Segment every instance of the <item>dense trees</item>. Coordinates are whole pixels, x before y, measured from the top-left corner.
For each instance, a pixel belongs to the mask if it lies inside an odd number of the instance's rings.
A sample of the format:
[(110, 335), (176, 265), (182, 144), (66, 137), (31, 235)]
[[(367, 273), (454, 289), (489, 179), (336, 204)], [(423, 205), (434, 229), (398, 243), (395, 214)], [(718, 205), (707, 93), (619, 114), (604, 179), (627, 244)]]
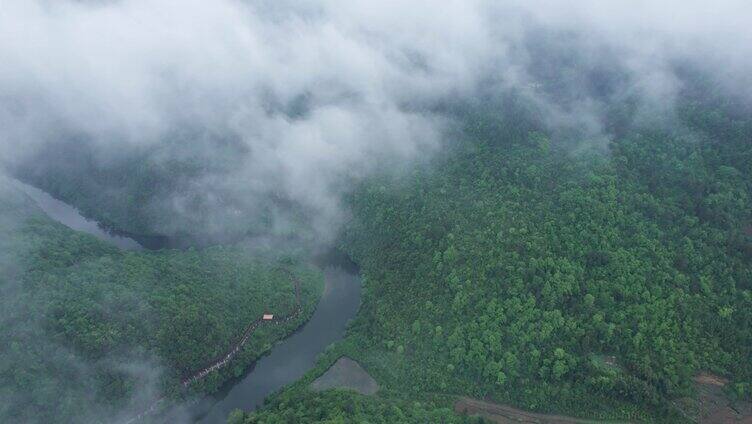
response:
[[(82, 136), (72, 137), (62, 136), (12, 166), (11, 170), (17, 178), (37, 187), (76, 207), (84, 216), (95, 220), (109, 230), (129, 234), (148, 244), (165, 237), (173, 244), (181, 247), (234, 242), (250, 235), (267, 234), (274, 231), (283, 236), (293, 233), (300, 238), (306, 230), (301, 207), (273, 193), (261, 192), (237, 173), (248, 156), (247, 147), (236, 140), (212, 134), (184, 129), (176, 132), (153, 144), (135, 146), (128, 143), (99, 143)], [(283, 215), (285, 226), (275, 225), (274, 219)]]
[(277, 253), (252, 252), (240, 248), (218, 247), (201, 250), (143, 252), (121, 251), (88, 235), (75, 232), (47, 218), (31, 201), (2, 181), (0, 220), (2, 270), (0, 284), (3, 314), (0, 380), (1, 420), (11, 422), (88, 421), (111, 417), (122, 409), (136, 411), (165, 391), (178, 395), (180, 377), (198, 369), (228, 348), (248, 324), (265, 311), (288, 312), (295, 306), (293, 286), (287, 270), (301, 278), (304, 315), (285, 325), (266, 328), (254, 335), (246, 347), (230, 365), (192, 387), (196, 391), (213, 391), (230, 376), (237, 375), (275, 340), (287, 334), (309, 316), (321, 289), (322, 279), (318, 273), (294, 261), (279, 262)]
[(294, 396), (279, 396), (261, 412), (257, 414), (245, 415), (238, 411), (233, 412), (228, 419), (228, 424), (244, 424), (309, 423), (313, 422), (337, 424), (354, 423), (416, 423), (434, 423), (441, 424), (483, 422), (455, 415), (450, 408), (438, 406), (430, 402), (412, 402), (401, 399), (391, 399), (373, 398), (347, 391), (331, 390), (322, 393), (304, 392), (296, 392)]
[[(600, 418), (674, 422), (683, 419), (670, 400), (692, 395), (691, 376), (704, 370), (729, 378), (728, 396), (742, 398), (752, 397), (752, 124), (739, 105), (713, 97), (707, 88), (682, 92), (673, 110), (648, 121), (635, 120), (633, 104), (614, 105), (603, 127), (608, 134), (594, 141), (575, 131), (562, 134), (544, 125), (534, 109), (516, 96), (448, 109), (463, 124), (452, 147), (432, 165), (402, 176), (378, 176), (359, 186), (347, 200), (354, 214), (340, 242), (363, 269), (364, 297), (360, 314), (350, 326), (347, 338), (323, 354), (322, 365), (343, 354), (358, 360), (382, 387), (373, 399), (338, 391), (313, 394), (304, 387), (321, 366), (299, 383), (273, 397), (267, 407), (255, 414), (233, 415), (232, 420), (247, 422), (290, 422), (295, 420), (454, 422), (447, 394), (489, 398), (529, 409)], [(97, 393), (110, 399), (120, 398), (133, 384), (133, 375), (109, 369), (103, 353), (121, 352), (139, 358), (162, 358), (174, 376), (216, 353), (205, 347), (222, 344), (260, 303), (253, 293), (265, 293), (282, 307), (290, 299), (264, 282), (284, 283), (268, 261), (244, 261), (234, 249), (215, 248), (200, 252), (122, 253), (32, 216), (0, 243), (23, 243), (25, 255), (4, 262), (23, 285), (20, 316), (35, 316), (41, 325), (16, 328), (3, 354), (35, 360), (28, 368), (1, 370), (17, 385), (33, 385), (32, 393), (52, 393), (52, 385), (35, 378), (47, 369), (76, 369), (47, 363), (54, 348), (28, 353), (34, 337), (53, 335), (75, 355), (94, 360), (108, 383)], [(198, 346), (193, 335), (212, 340), (205, 346)], [(219, 281), (210, 291), (202, 281)], [(149, 319), (127, 319), (128, 313)], [(215, 388), (219, 376), (205, 387)]]
[[(628, 110), (614, 110), (620, 125), (609, 144), (598, 149), (582, 149), (576, 137), (553, 140), (545, 128), (516, 100), (456, 110), (466, 126), (454, 149), (431, 166), (401, 178), (382, 176), (362, 185), (349, 200), (355, 214), (342, 241), (362, 268), (365, 285), (363, 305), (345, 340), (326, 353), (325, 364), (343, 353), (361, 362), (383, 387), (373, 400), (338, 393), (310, 394), (301, 383), (274, 397), (266, 410), (245, 416), (245, 422), (284, 422), (292, 417), (310, 417), (293, 403), (299, 399), (313, 411), (340, 411), (366, 401), (381, 407), (397, 400), (433, 399), (436, 394), (458, 394), (507, 402), (528, 409), (590, 417), (675, 422), (685, 419), (670, 400), (693, 395), (692, 376), (703, 370), (729, 377), (728, 396), (749, 399), (752, 375), (752, 120), (705, 92), (701, 97), (684, 92), (671, 116), (643, 125), (631, 123)], [(344, 415), (354, 422), (363, 415)], [(444, 399), (435, 408), (449, 407)]]
[[(362, 267), (367, 284), (363, 310), (350, 335), (359, 345), (347, 353), (364, 362), (378, 380), (413, 396), (434, 392), (487, 396), (527, 408), (590, 416), (651, 420), (679, 420), (668, 399), (692, 395), (691, 376), (704, 369), (730, 377), (729, 396), (748, 396), (752, 375), (752, 214), (752, 120), (736, 117), (728, 105), (697, 101), (688, 95), (677, 104), (678, 118), (667, 125), (634, 126), (609, 144), (607, 153), (590, 153), (550, 141), (545, 132), (531, 124), (524, 131), (504, 113), (467, 112), (465, 140), (430, 170), (416, 171), (406, 179), (379, 178), (363, 186), (351, 199), (355, 214), (345, 243)], [(614, 362), (601, 359), (613, 355)]]

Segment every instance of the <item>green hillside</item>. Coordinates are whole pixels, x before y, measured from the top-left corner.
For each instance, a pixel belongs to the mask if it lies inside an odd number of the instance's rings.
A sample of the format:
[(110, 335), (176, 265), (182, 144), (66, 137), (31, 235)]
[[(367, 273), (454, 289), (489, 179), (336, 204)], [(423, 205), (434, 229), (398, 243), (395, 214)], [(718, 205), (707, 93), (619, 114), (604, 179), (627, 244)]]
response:
[[(599, 152), (576, 151), (571, 144), (551, 142), (550, 135), (510, 113), (511, 107), (470, 109), (464, 114), (465, 129), (449, 155), (405, 178), (377, 178), (362, 186), (350, 199), (355, 213), (344, 243), (362, 268), (365, 285), (363, 307), (346, 340), (331, 350), (312, 378), (342, 353), (359, 361), (383, 387), (374, 400), (327, 400), (357, 409), (360, 402), (428, 401), (444, 394), (487, 399), (531, 410), (605, 419), (678, 422), (685, 418), (671, 401), (694, 394), (691, 377), (704, 370), (731, 379), (725, 390), (730, 399), (748, 399), (752, 393), (752, 151), (752, 120), (734, 117), (729, 104), (701, 104), (687, 99), (678, 111), (680, 121), (670, 128), (656, 126), (631, 128)], [(291, 415), (283, 406), (298, 398), (317, 405), (301, 384), (274, 398), (269, 410), (247, 416), (245, 422), (272, 422)]]
[(215, 391), (223, 381), (238, 374), (273, 343), (301, 324), (311, 314), (323, 286), (321, 274), (288, 258), (231, 247), (219, 247), (202, 250), (144, 252), (122, 251), (89, 235), (76, 232), (46, 217), (34, 203), (5, 179), (0, 194), (0, 222), (2, 307), (4, 311), (0, 357), (0, 398), (9, 400), (0, 403), (0, 422), (98, 421), (120, 409), (138, 412), (163, 392), (182, 397), (180, 378), (202, 368), (208, 361), (224, 352), (240, 336), (247, 325), (266, 311), (289, 312), (296, 306), (290, 270), (302, 281), (303, 315), (285, 325), (260, 328), (230, 366), (212, 374), (190, 388), (195, 392)]

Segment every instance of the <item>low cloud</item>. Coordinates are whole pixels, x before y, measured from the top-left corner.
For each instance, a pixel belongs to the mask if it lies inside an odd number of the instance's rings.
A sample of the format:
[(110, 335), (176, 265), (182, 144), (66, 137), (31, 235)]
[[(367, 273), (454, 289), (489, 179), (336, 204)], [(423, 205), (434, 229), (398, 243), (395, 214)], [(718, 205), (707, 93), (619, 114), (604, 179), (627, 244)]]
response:
[[(609, 104), (636, 101), (635, 119), (668, 119), (684, 80), (678, 69), (685, 65), (709, 75), (724, 93), (749, 101), (752, 97), (752, 7), (746, 1), (514, 1), (446, 0), (336, 2), (332, 1), (148, 0), (93, 1), (4, 0), (0, 9), (0, 165), (40, 172), (81, 165), (80, 159), (99, 172), (86, 178), (116, 201), (131, 202), (119, 184), (103, 177), (134, 162), (149, 169), (191, 169), (139, 207), (155, 218), (151, 230), (169, 235), (187, 231), (223, 232), (244, 219), (264, 217), (280, 233), (297, 218), (279, 206), (265, 207), (271, 197), (300, 206), (318, 238), (330, 238), (347, 214), (341, 199), (357, 182), (376, 172), (406, 169), (442, 148), (455, 121), (444, 106), (513, 91), (535, 108), (542, 122), (554, 131), (574, 131), (602, 147), (612, 135), (604, 128)], [(135, 406), (153, 398), (161, 368), (147, 360), (128, 360), (120, 371), (151, 387), (133, 400)], [(88, 382), (90, 369), (73, 353), (59, 356), (76, 377)], [(0, 321), (10, 326), (18, 311), (8, 306)], [(129, 412), (91, 411), (91, 416), (129, 417)], [(0, 250), (0, 264), (9, 270), (15, 264)], [(26, 399), (1, 396), (4, 405), (21, 404)], [(13, 284), (4, 284), (1, 298), (11, 299)], [(21, 334), (19, 343), (30, 343), (33, 337)]]
[[(195, 215), (197, 202), (203, 215), (191, 219), (207, 228), (221, 228), (230, 218), (231, 209), (247, 215), (260, 214), (261, 199), (278, 195), (304, 207), (318, 233), (331, 233), (345, 213), (340, 204), (341, 194), (359, 180), (376, 171), (406, 166), (435, 152), (452, 121), (437, 105), (514, 89), (534, 104), (551, 127), (575, 127), (603, 140), (604, 104), (636, 97), (646, 109), (669, 111), (682, 82), (676, 73), (676, 63), (688, 63), (717, 76), (730, 92), (752, 94), (742, 79), (749, 79), (752, 9), (742, 1), (666, 1), (662, 2), (520, 1), (379, 2), (192, 0), (51, 1), (7, 0), (0, 14), (0, 159), (7, 164), (21, 163), (62, 141), (85, 139), (101, 167), (108, 170), (135, 150), (146, 151), (151, 165), (186, 157), (212, 164), (149, 207), (180, 215)], [(179, 231), (167, 222), (156, 225), (165, 234)], [(284, 226), (289, 217), (278, 216), (276, 224)], [(555, 87), (540, 82), (559, 81)]]

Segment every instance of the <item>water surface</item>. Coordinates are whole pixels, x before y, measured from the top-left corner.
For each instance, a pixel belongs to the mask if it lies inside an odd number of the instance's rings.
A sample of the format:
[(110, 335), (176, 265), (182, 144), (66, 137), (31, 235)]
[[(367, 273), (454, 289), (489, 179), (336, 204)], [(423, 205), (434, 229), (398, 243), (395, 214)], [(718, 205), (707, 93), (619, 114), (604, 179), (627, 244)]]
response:
[(213, 396), (207, 397), (194, 407), (194, 419), (202, 423), (225, 423), (228, 415), (234, 409), (252, 410), (257, 408), (269, 394), (297, 380), (314, 365), (316, 356), (330, 344), (343, 337), (347, 321), (356, 315), (360, 302), (361, 287), (359, 276), (341, 267), (329, 266), (323, 269), (326, 281), (325, 289), (317, 308), (312, 317), (301, 329), (274, 347), (269, 355), (261, 358), (249, 372), (238, 380), (230, 382), (226, 388)]
[(101, 228), (96, 221), (87, 219), (80, 214), (77, 209), (61, 201), (54, 198), (47, 193), (37, 188), (21, 182), (17, 181), (18, 186), (30, 197), (35, 201), (40, 208), (51, 218), (75, 230), (85, 232), (91, 234), (100, 239), (111, 243), (122, 249), (137, 250), (142, 248), (140, 244), (131, 238), (115, 235), (108, 232)]
[[(225, 423), (228, 415), (233, 409), (253, 410), (260, 406), (266, 397), (286, 385), (295, 382), (314, 365), (317, 355), (333, 342), (343, 337), (347, 322), (355, 316), (360, 305), (361, 287), (357, 267), (339, 252), (331, 251), (316, 259), (324, 271), (325, 285), (323, 294), (311, 319), (292, 335), (275, 345), (269, 354), (260, 359), (240, 378), (228, 381), (220, 392), (206, 397), (190, 408), (193, 421), (204, 423)], [(141, 249), (142, 245), (130, 238), (111, 234), (100, 227), (95, 221), (84, 218), (75, 208), (34, 187), (18, 182), (19, 186), (53, 219), (73, 229), (91, 234), (124, 249)], [(159, 249), (168, 243), (161, 239), (153, 244), (145, 243), (143, 247)]]

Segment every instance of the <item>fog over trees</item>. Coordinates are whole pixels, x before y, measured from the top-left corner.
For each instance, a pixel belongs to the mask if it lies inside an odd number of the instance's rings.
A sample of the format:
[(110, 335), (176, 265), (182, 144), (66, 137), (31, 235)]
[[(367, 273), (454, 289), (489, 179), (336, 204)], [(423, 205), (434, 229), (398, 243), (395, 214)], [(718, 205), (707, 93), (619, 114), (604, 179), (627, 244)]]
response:
[[(185, 393), (174, 383), (224, 350), (246, 325), (270, 306), (290, 307), (289, 271), (304, 278), (305, 318), (311, 315), (321, 290), (321, 275), (310, 264), (314, 254), (336, 246), (361, 266), (364, 288), (361, 309), (343, 340), (328, 348), (304, 379), (274, 395), (259, 413), (232, 415), (235, 422), (348, 421), (462, 422), (472, 419), (451, 412), (455, 397), (468, 396), (537, 411), (604, 419), (664, 422), (698, 419), (689, 399), (696, 399), (698, 372), (723, 377), (723, 397), (740, 412), (752, 393), (752, 7), (744, 1), (426, 1), (391, 1), (5, 0), (0, 8), (0, 285), (4, 346), (0, 351), (0, 421), (127, 420), (161, 395), (175, 406), (212, 392), (304, 321), (258, 336), (230, 368)], [(161, 251), (128, 252), (53, 222), (22, 193), (14, 179), (42, 188), (114, 233), (128, 235)], [(343, 354), (359, 362), (383, 388), (373, 399), (342, 392), (308, 393), (305, 385)], [(190, 421), (180, 407), (174, 419)]]
[[(34, 173), (43, 167), (47, 179), (71, 180), (89, 196), (113, 205), (105, 214), (78, 198), (82, 210), (118, 227), (139, 232), (181, 233), (196, 225), (206, 232), (236, 232), (239, 227), (237, 212), (252, 216), (257, 227), (284, 232), (304, 218), (317, 235), (330, 236), (345, 214), (340, 197), (355, 182), (378, 170), (405, 171), (444, 145), (457, 117), (447, 111), (454, 102), (472, 102), (513, 90), (529, 101), (549, 127), (588, 131), (590, 142), (604, 146), (610, 135), (604, 125), (605, 105), (631, 100), (641, 111), (632, 119), (653, 119), (655, 110), (671, 110), (687, 69), (709, 75), (733, 96), (749, 95), (750, 12), (743, 2), (726, 1), (709, 6), (702, 2), (618, 2), (606, 5), (596, 1), (560, 2), (444, 2), (439, 8), (431, 2), (360, 2), (352, 5), (333, 2), (162, 1), (56, 2), (11, 0), (0, 15), (1, 92), (0, 117), (3, 161), (58, 195), (73, 200), (74, 194)], [(292, 202), (305, 218), (290, 212), (286, 201)], [(164, 219), (166, 213), (185, 219)]]

